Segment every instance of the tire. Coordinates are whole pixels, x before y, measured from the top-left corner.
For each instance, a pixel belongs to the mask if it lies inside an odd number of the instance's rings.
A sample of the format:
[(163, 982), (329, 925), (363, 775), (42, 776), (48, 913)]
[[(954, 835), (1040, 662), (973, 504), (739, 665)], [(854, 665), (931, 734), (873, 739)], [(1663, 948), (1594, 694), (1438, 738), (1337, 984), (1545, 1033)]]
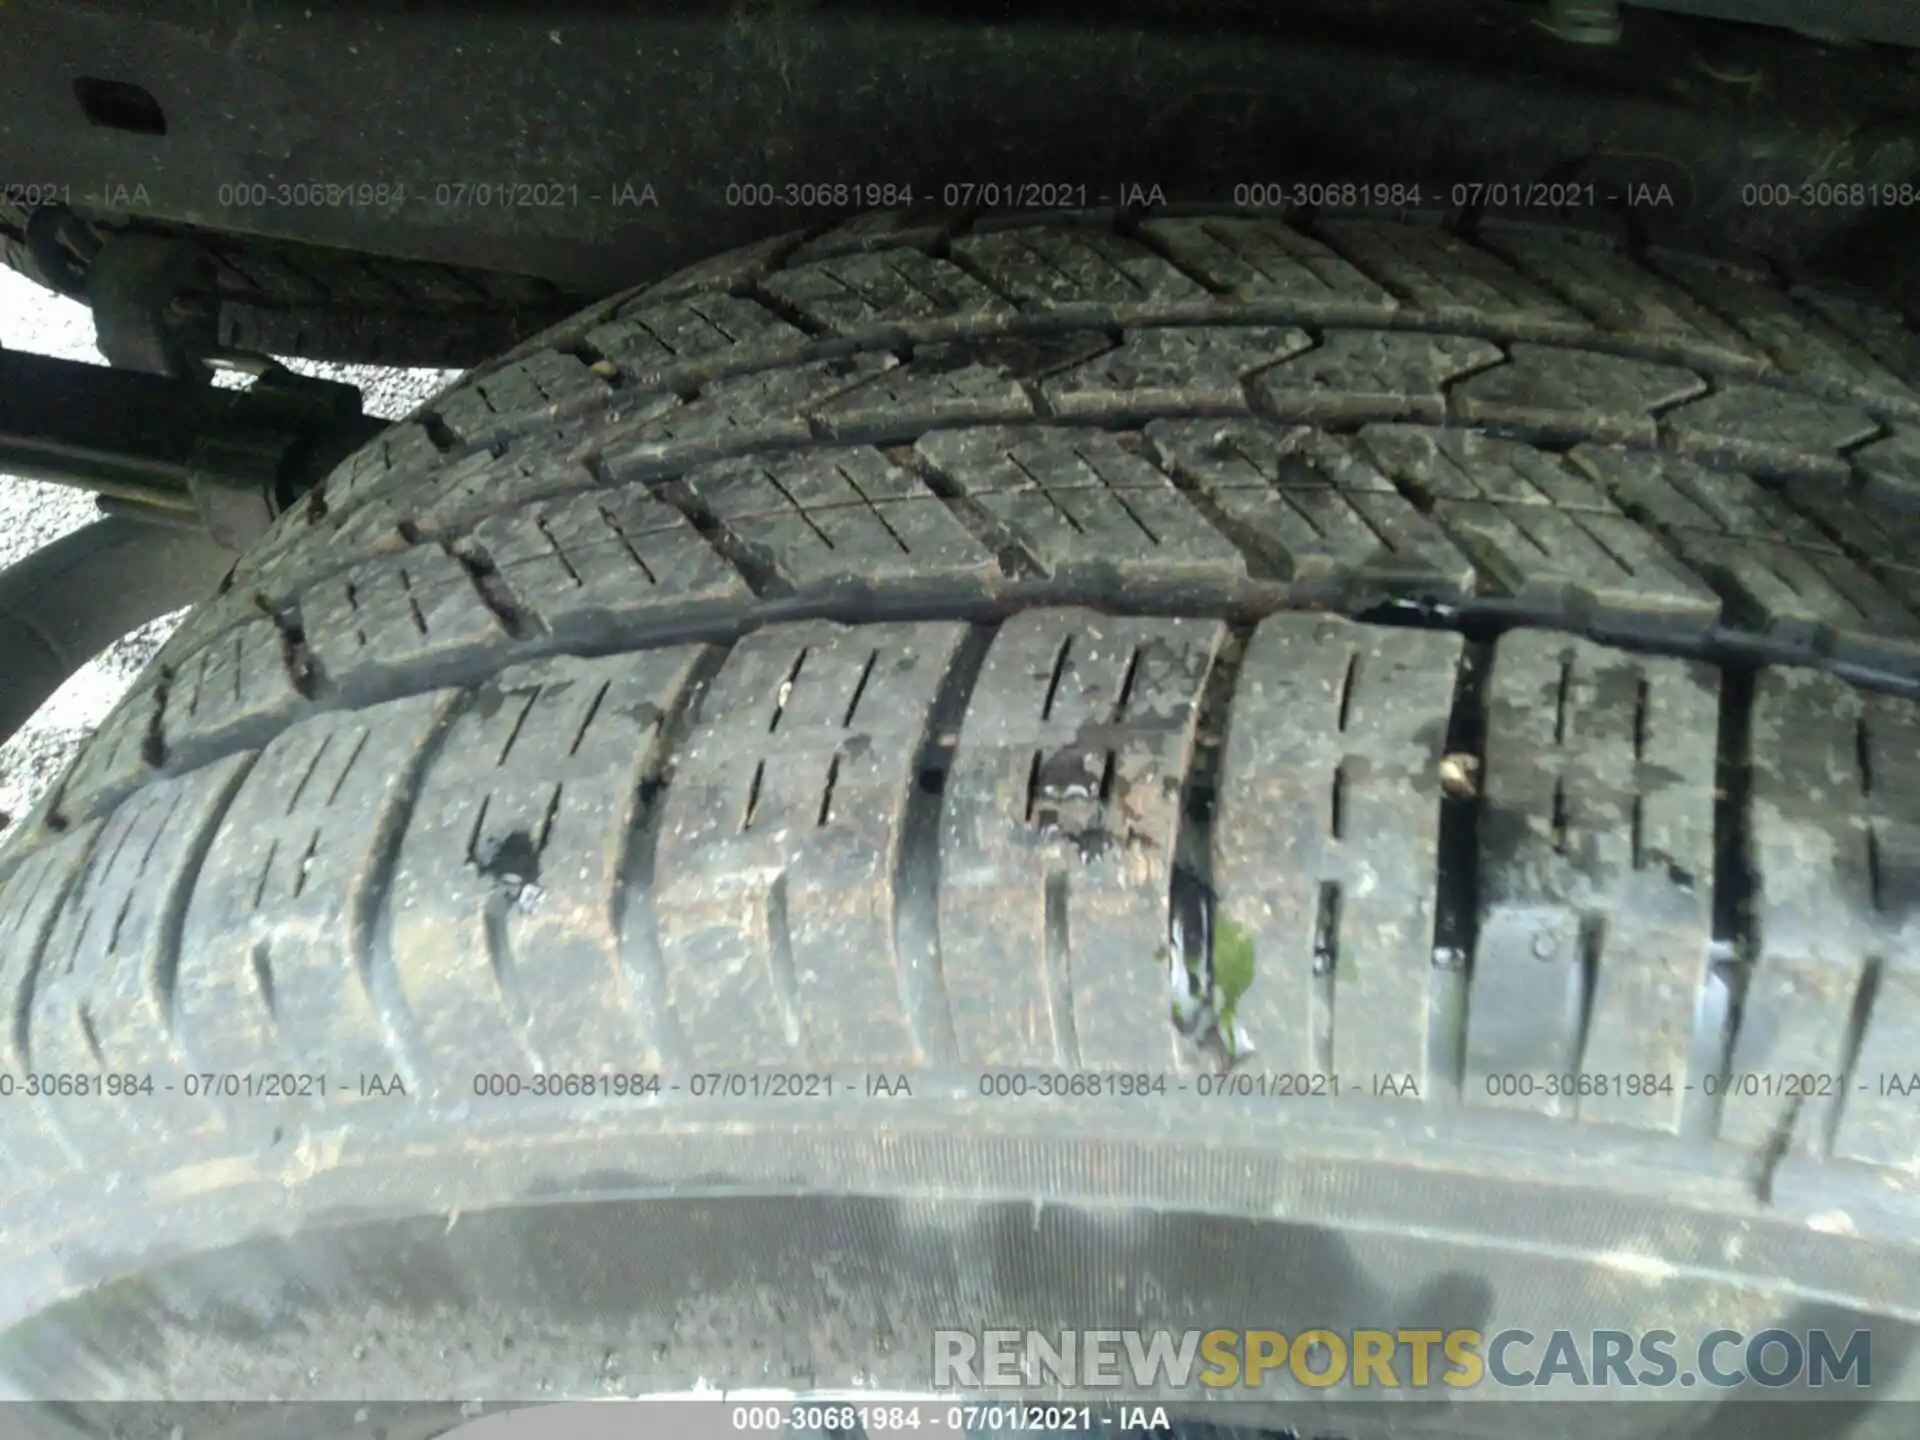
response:
[(376, 1397), (546, 1396), (767, 1383), (924, 1388), (933, 1325), (1395, 1325), (1874, 1330), (1874, 1394), (1913, 1397), (1920, 1302), (1920, 1123), (1907, 1087), (1920, 1030), (1920, 551), (1920, 362), (1905, 324), (1842, 294), (1566, 232), (1359, 218), (1071, 215), (963, 224), (887, 216), (738, 253), (600, 306), (461, 383), (344, 465), (249, 556), (0, 852), (0, 961), (16, 1074), (83, 1077), (0, 1110), (0, 1371), (24, 1392), (73, 1398)]

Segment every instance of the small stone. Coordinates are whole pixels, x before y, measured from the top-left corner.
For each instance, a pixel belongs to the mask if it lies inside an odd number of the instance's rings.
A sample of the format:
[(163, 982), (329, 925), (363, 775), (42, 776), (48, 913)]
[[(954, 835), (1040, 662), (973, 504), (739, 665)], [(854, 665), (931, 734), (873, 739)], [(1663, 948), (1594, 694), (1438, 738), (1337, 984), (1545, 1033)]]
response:
[(1471, 799), (1476, 797), (1478, 790), (1478, 776), (1481, 762), (1477, 756), (1464, 753), (1452, 753), (1441, 757), (1439, 768), (1442, 791), (1452, 799)]

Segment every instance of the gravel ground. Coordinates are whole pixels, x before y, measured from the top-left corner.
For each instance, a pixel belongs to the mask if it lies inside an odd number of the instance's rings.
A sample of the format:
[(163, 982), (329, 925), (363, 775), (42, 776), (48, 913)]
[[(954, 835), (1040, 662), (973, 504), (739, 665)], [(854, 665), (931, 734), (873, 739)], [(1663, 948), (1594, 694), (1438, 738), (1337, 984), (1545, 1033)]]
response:
[[(0, 818), (24, 814), (67, 765), (81, 741), (99, 725), (182, 618), (184, 611), (152, 622), (101, 654), (72, 677), (0, 751)], [(91, 318), (84, 306), (44, 290), (11, 271), (0, 269), (0, 348), (104, 364), (95, 344)], [(98, 515), (92, 496), (78, 490), (0, 475), (0, 570), (36, 548), (87, 524)], [(460, 372), (330, 365), (294, 360), (283, 362), (300, 372), (352, 382), (362, 388), (367, 413), (398, 419), (445, 387)]]

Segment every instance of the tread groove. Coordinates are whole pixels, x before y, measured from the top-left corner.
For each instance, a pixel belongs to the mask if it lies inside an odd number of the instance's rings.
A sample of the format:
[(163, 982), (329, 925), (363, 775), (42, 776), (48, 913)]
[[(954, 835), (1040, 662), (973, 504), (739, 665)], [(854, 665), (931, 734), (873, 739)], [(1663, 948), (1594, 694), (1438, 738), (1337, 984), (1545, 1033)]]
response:
[(291, 817), (297, 810), (301, 799), (312, 780), (332, 743), (334, 736), (332, 732), (323, 735), (298, 783), (292, 793), (283, 814)]
[[(32, 1073), (35, 1055), (32, 1031), (33, 1008), (53, 933), (53, 925), (45, 924), (22, 957), (11, 1000), (7, 1036), (21, 1074)], [(76, 845), (76, 853), (56, 873), (56, 889), (49, 898), (53, 914), (64, 908), (92, 861), (101, 831), (97, 831)], [(54, 1107), (37, 1098), (31, 1104), (37, 1121), (62, 1151), (69, 1165), (79, 1166), (85, 1153)]]
[(1049, 675), (1047, 688), (1042, 704), (1040, 719), (1044, 722), (1051, 720), (1071, 653), (1072, 637), (1070, 633), (1063, 637), (1057, 649)]
[(1724, 991), (1724, 1008), (1711, 1004), (1696, 1006), (1696, 1015), (1719, 1030), (1717, 1036), (1696, 1037), (1693, 1053), (1714, 1052), (1715, 1094), (1705, 1102), (1702, 1127), (1717, 1132), (1739, 1039), (1745, 990), (1762, 943), (1757, 905), (1758, 883), (1753, 844), (1753, 719), (1756, 679), (1751, 671), (1732, 668), (1723, 670), (1716, 744), (1712, 940), (1713, 956), (1708, 982)]
[(903, 1003), (914, 1043), (928, 1065), (945, 1066), (957, 1062), (960, 1051), (950, 998), (947, 991), (936, 912), (942, 873), (940, 833), (947, 777), (969, 703), (996, 633), (990, 626), (972, 626), (955, 649), (927, 715), (926, 728), (920, 737), (891, 877), (892, 925)]
[(691, 662), (680, 689), (669, 699), (664, 713), (656, 719), (649, 764), (632, 795), (619, 832), (623, 847), (616, 859), (616, 913), (611, 917), (622, 961), (622, 973), (643, 1033), (650, 1038), (663, 1066), (682, 1062), (690, 1050), (674, 1003), (660, 940), (654, 898), (663, 818), (681, 747), (696, 722), (702, 702), (730, 652), (717, 644), (705, 649)]
[(773, 992), (779, 1007), (786, 1038), (796, 1053), (811, 1060), (821, 1058), (814, 1055), (808, 1034), (801, 999), (789, 914), (788, 875), (783, 871), (773, 879), (766, 894), (766, 920), (769, 941), (768, 960)]
[(815, 821), (815, 828), (823, 829), (830, 824), (833, 816), (833, 803), (834, 793), (838, 783), (841, 763), (841, 753), (837, 750), (830, 759), (824, 782), (820, 805)]
[(486, 966), (499, 1007), (509, 1019), (514, 1044), (536, 1075), (547, 1073), (550, 1067), (533, 1042), (524, 989), (520, 983), (513, 942), (508, 923), (509, 912), (518, 897), (502, 880), (496, 880), (484, 904), (483, 927)]
[(1311, 1016), (1309, 1021), (1310, 1067), (1314, 1073), (1324, 1075), (1336, 1073), (1335, 1045), (1337, 972), (1339, 967), (1342, 915), (1342, 887), (1338, 881), (1325, 881), (1319, 885), (1312, 943)]
[(787, 593), (789, 588), (769, 563), (758, 555), (685, 483), (676, 480), (657, 485), (655, 494), (678, 510), (709, 545), (736, 571), (754, 594), (777, 596)]
[(466, 573), (474, 592), (511, 639), (522, 639), (533, 626), (533, 617), (520, 601), (489, 553), (483, 546), (469, 538), (457, 544), (443, 542), (443, 549)]
[(1579, 969), (1578, 1009), (1572, 1051), (1575, 1073), (1585, 1073), (1592, 1031), (1593, 1009), (1609, 936), (1608, 918), (1601, 914), (1588, 913), (1581, 916), (1578, 923), (1577, 950)]
[(1468, 1001), (1480, 924), (1482, 783), (1487, 760), (1488, 692), (1494, 661), (1493, 643), (1470, 639), (1462, 649), (1445, 737), (1443, 766), (1452, 766), (1458, 778), (1451, 785), (1444, 770), (1437, 831), (1431, 1008), (1429, 1014), (1427, 1093), (1459, 1101), (1466, 1071)]
[(164, 726), (166, 706), (171, 689), (177, 677), (173, 669), (165, 664), (156, 669), (155, 683), (150, 698), (146, 730), (140, 749), (141, 759), (150, 769), (159, 770), (165, 766), (168, 756)]
[(1076, 1001), (1072, 960), (1068, 897), (1069, 879), (1065, 872), (1053, 871), (1045, 879), (1045, 965), (1048, 982), (1048, 1002), (1053, 1034), (1054, 1052), (1058, 1063), (1071, 1068), (1079, 1068), (1081, 1063), (1074, 1006)]
[[(1237, 622), (1226, 629), (1201, 688), (1194, 724), (1194, 740), (1185, 774), (1180, 779), (1178, 820), (1169, 872), (1166, 940), (1169, 987), (1184, 995), (1206, 998), (1213, 971), (1216, 909), (1217, 823), (1224, 774), (1226, 746), (1237, 689), (1255, 626)], [(1235, 1036), (1220, 1034), (1218, 1015), (1201, 1015), (1195, 1023), (1212, 1027), (1196, 1030), (1189, 1037), (1207, 1060), (1228, 1069), (1236, 1058)], [(1187, 1032), (1176, 1016), (1175, 1029)]]
[(210, 814), (188, 842), (181, 857), (181, 878), (155, 920), (154, 965), (146, 980), (170, 1038), (178, 1032), (177, 973), (188, 909), (214, 841), (241, 788), (258, 764), (259, 752), (243, 755), (227, 776), (221, 790), (211, 798)]
[(611, 681), (601, 684), (589, 705), (574, 735), (567, 752), (569, 757), (577, 756), (611, 689)]
[(251, 913), (257, 913), (261, 910), (266, 890), (272, 876), (274, 863), (278, 853), (278, 839), (270, 840), (266, 856), (259, 869), (256, 883), (253, 890), (250, 908)]
[(841, 721), (841, 729), (851, 729), (862, 699), (865, 694), (879, 659), (880, 652), (878, 648), (873, 648), (870, 652), (852, 691)]
[(477, 692), (463, 689), (436, 717), (431, 730), (413, 755), (407, 757), (395, 778), (393, 805), (385, 826), (374, 838), (374, 860), (367, 882), (354, 897), (351, 923), (371, 940), (357, 958), (356, 977), (376, 1017), (383, 1042), (410, 1093), (422, 1092), (431, 1069), (394, 961), (392, 906), (394, 886), (402, 844), (414, 821), (426, 776), (442, 752), (457, 720), (471, 707)]
[(88, 1004), (83, 1000), (75, 1008), (74, 1019), (88, 1053), (98, 1071), (102, 1073), (110, 1073), (114, 1068), (109, 1061), (102, 1046), (97, 1026)]
[(268, 1022), (284, 1044), (284, 1032), (281, 1028), (278, 1001), (271, 958), (271, 941), (261, 938), (251, 949), (251, 969), (259, 999)]
[(1868, 955), (1863, 963), (1849, 1011), (1846, 1030), (1841, 1044), (1836, 1091), (1822, 1119), (1820, 1154), (1830, 1160), (1836, 1153), (1838, 1136), (1845, 1113), (1847, 1098), (1857, 1090), (1860, 1059), (1869, 1025), (1872, 1020), (1884, 977), (1885, 961), (1881, 955)]

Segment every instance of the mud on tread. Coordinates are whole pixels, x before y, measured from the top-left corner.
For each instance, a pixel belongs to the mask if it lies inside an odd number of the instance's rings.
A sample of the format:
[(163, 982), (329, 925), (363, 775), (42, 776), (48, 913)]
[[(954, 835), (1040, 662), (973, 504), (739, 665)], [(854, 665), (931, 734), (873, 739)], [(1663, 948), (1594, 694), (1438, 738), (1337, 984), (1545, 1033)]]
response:
[[(1912, 701), (1845, 682), (1920, 686), (1920, 402), (1895, 318), (1758, 277), (1511, 226), (1472, 237), (1427, 224), (1192, 217), (967, 225), (898, 216), (758, 247), (601, 306), (477, 374), (347, 463), (248, 558), (233, 589), (192, 620), (0, 857), (0, 971), (24, 1051), (63, 1046), (76, 1063), (255, 1065), (276, 1054), (394, 1065), (434, 1107), (482, 1070), (526, 1068), (588, 1021), (593, 1055), (719, 1064), (814, 1056), (936, 1070), (980, 1063), (1187, 1066), (1157, 966), (1179, 856), (1193, 859), (1259, 959), (1241, 1017), (1272, 1066), (1409, 1074), (1430, 1106), (1515, 1107), (1517, 1124), (1593, 1126), (1740, 1150), (1769, 1194), (1807, 1165), (1911, 1166), (1916, 1130), (1871, 1093), (1816, 1107), (1759, 1096), (1499, 1097), (1483, 1081), (1511, 1069), (1716, 1075), (1735, 1069), (1891, 1070), (1912, 1039), (1919, 822)], [(115, 1111), (44, 1108), (0, 1137), (34, 1174), (91, 1163), (129, 1143)], [(1471, 830), (1450, 829), (1441, 760), (1453, 735), (1478, 736)], [(170, 1119), (167, 1148), (230, 1149), (250, 1121), (208, 1108)], [(119, 908), (133, 862), (163, 867), (156, 900)], [(1464, 903), (1461, 954), (1437, 941)], [(177, 805), (178, 833), (135, 847)]]

